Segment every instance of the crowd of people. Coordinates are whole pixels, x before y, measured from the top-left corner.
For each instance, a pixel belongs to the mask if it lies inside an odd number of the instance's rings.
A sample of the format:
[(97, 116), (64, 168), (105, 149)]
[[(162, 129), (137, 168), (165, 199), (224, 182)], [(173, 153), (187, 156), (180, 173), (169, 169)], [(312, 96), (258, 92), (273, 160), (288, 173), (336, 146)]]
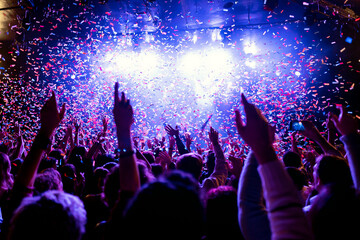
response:
[[(339, 106), (340, 115), (329, 113), (326, 123), (327, 132), (322, 134), (310, 120), (303, 120), (304, 131), (293, 131), (290, 149), (280, 156), (274, 148), (276, 129), (267, 120), (258, 108), (241, 93), (244, 114), (236, 109), (234, 122), (240, 139), (244, 140), (244, 146), (239, 146), (238, 142), (223, 142), (217, 130), (209, 126), (207, 133), (207, 147), (200, 147), (188, 136), (187, 141), (183, 142), (180, 129), (169, 125), (164, 127), (168, 136), (143, 142), (133, 136), (134, 110), (124, 92), (118, 93), (119, 84), (115, 83), (114, 94), (113, 119), (103, 119), (103, 128), (97, 139), (89, 145), (79, 140), (80, 124), (67, 128), (66, 134), (56, 143), (51, 141), (66, 113), (65, 103), (59, 108), (55, 93), (46, 101), (40, 112), (40, 128), (28, 150), (24, 145), (20, 126), (16, 123), (14, 139), (10, 139), (5, 131), (0, 133), (0, 207), (1, 239), (13, 240), (22, 239), (54, 239), (95, 240), (118, 239), (190, 239), (196, 240), (229, 239), (356, 239), (360, 237), (360, 199), (358, 193), (360, 185), (360, 136), (358, 119), (346, 112), (343, 106)], [(110, 150), (105, 138), (109, 134), (108, 121), (114, 121), (117, 141), (115, 151)], [(296, 141), (299, 134), (319, 148), (305, 149)]]

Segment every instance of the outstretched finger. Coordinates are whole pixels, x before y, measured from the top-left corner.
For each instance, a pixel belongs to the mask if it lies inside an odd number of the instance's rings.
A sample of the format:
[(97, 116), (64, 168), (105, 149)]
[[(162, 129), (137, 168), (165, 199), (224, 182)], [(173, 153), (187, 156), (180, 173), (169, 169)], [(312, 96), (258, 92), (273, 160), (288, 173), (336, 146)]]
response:
[(121, 97), (120, 102), (123, 104), (125, 104), (125, 99), (126, 101), (125, 97), (125, 93), (123, 92), (121, 92)]

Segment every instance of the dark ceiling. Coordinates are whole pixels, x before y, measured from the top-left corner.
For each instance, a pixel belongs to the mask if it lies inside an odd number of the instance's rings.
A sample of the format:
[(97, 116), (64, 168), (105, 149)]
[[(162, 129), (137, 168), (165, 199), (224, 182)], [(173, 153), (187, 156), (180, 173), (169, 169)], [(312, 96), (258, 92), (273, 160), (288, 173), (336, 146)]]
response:
[(83, 11), (98, 16), (106, 16), (113, 19), (117, 19), (121, 27), (115, 31), (132, 33), (130, 32), (148, 31), (153, 32), (162, 28), (169, 28), (182, 30), (191, 29), (217, 28), (226, 27), (247, 27), (271, 24), (279, 24), (291, 21), (304, 21), (304, 15), (311, 13), (310, 20), (316, 15), (321, 18), (335, 18), (355, 21), (359, 16), (359, 4), (352, 0), (339, 1), (335, 0), (304, 1), (298, 0), (279, 1), (278, 5), (273, 12), (264, 10), (264, 2), (260, 0), (247, 0), (239, 1), (217, 0), (112, 0), (105, 1), (103, 0), (82, 0), (60, 1), (51, 0), (47, 1), (43, 0), (24, 0), (20, 1), (10, 0), (0, 0), (0, 41), (6, 41), (13, 40), (24, 19), (26, 10), (31, 13), (31, 19), (41, 21), (41, 17), (49, 15), (48, 10), (61, 11), (70, 17), (75, 16)]

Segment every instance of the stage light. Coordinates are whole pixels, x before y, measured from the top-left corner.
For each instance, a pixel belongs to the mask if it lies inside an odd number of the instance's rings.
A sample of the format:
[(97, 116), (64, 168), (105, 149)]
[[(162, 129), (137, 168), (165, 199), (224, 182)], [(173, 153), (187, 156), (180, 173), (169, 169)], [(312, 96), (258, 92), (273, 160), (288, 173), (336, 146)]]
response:
[(252, 54), (254, 55), (258, 53), (258, 49), (255, 44), (254, 42), (249, 41), (245, 41), (244, 44), (244, 50), (245, 54)]
[(195, 45), (198, 39), (198, 37), (196, 33), (194, 33), (192, 40), (192, 41)]
[(256, 66), (256, 62), (251, 60), (246, 60), (245, 63), (245, 65), (249, 67), (254, 69)]
[(182, 56), (182, 57), (180, 61), (180, 69), (185, 72), (190, 73), (196, 71), (200, 65), (202, 61), (202, 58), (200, 54), (196, 52), (190, 52)]
[(298, 77), (302, 74), (298, 71), (295, 71), (295, 75)]

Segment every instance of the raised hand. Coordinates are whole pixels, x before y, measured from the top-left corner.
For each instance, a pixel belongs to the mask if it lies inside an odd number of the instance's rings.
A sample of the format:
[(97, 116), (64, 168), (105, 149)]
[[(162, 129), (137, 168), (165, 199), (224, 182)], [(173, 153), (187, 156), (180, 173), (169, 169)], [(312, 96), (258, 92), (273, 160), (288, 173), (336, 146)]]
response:
[(40, 112), (40, 121), (41, 125), (40, 132), (49, 138), (52, 134), (54, 130), (58, 127), (61, 121), (64, 117), (65, 111), (65, 103), (64, 103), (59, 112), (55, 94), (55, 93), (56, 92), (52, 91), (52, 95), (45, 103)]
[(352, 133), (356, 133), (357, 129), (358, 131), (359, 125), (358, 120), (354, 117), (346, 112), (344, 108), (345, 107), (341, 105), (336, 107), (340, 110), (340, 112), (339, 116), (337, 116), (333, 113), (330, 113), (330, 118), (331, 120), (334, 124), (337, 130), (343, 135), (347, 135)]
[(219, 142), (219, 138), (218, 134), (219, 136), (218, 132), (211, 127), (210, 126), (209, 137), (209, 138), (211, 142), (211, 143), (215, 144), (213, 143), (217, 143)]
[(231, 166), (229, 166), (229, 170), (231, 174), (232, 174), (238, 179), (240, 176), (242, 170), (243, 164), (243, 160), (240, 158), (233, 156), (229, 155), (231, 156), (228, 156), (228, 160), (231, 162)]
[(186, 146), (189, 151), (190, 151), (191, 144), (193, 141), (193, 139), (189, 133), (187, 133), (185, 134)]
[(114, 100), (114, 104), (113, 113), (116, 126), (117, 130), (125, 130), (129, 131), (131, 127), (131, 126), (134, 122), (133, 113), (133, 109), (130, 103), (130, 100), (125, 98), (125, 93), (121, 91), (121, 97), (119, 97), (119, 91), (118, 93), (119, 84), (117, 81), (115, 84), (115, 89), (114, 94), (115, 92)]
[(299, 133), (300, 133), (306, 137), (307, 137), (315, 141), (321, 137), (321, 134), (314, 124), (314, 123), (308, 120), (302, 120), (302, 123), (305, 129), (303, 130), (305, 131), (299, 131)]
[(244, 107), (246, 118), (246, 126), (242, 121), (240, 113), (237, 109), (235, 112), (236, 118), (236, 126), (239, 134), (243, 139), (251, 148), (255, 154), (265, 153), (265, 150), (268, 150), (272, 148), (272, 143), (273, 139), (272, 139), (270, 131), (269, 124), (266, 118), (262, 114), (258, 108), (253, 104), (249, 103), (243, 94), (241, 94), (241, 101)]
[(75, 132), (79, 132), (80, 129), (82, 124), (81, 125), (81, 121), (80, 123), (76, 118), (74, 121), (74, 124)]
[(107, 117), (103, 117), (102, 120), (103, 129), (103, 133), (105, 136), (108, 128), (108, 118)]
[(166, 125), (165, 127), (165, 131), (166, 131), (168, 135), (173, 136), (179, 136), (179, 130), (177, 125), (175, 130), (172, 126), (168, 125)]

